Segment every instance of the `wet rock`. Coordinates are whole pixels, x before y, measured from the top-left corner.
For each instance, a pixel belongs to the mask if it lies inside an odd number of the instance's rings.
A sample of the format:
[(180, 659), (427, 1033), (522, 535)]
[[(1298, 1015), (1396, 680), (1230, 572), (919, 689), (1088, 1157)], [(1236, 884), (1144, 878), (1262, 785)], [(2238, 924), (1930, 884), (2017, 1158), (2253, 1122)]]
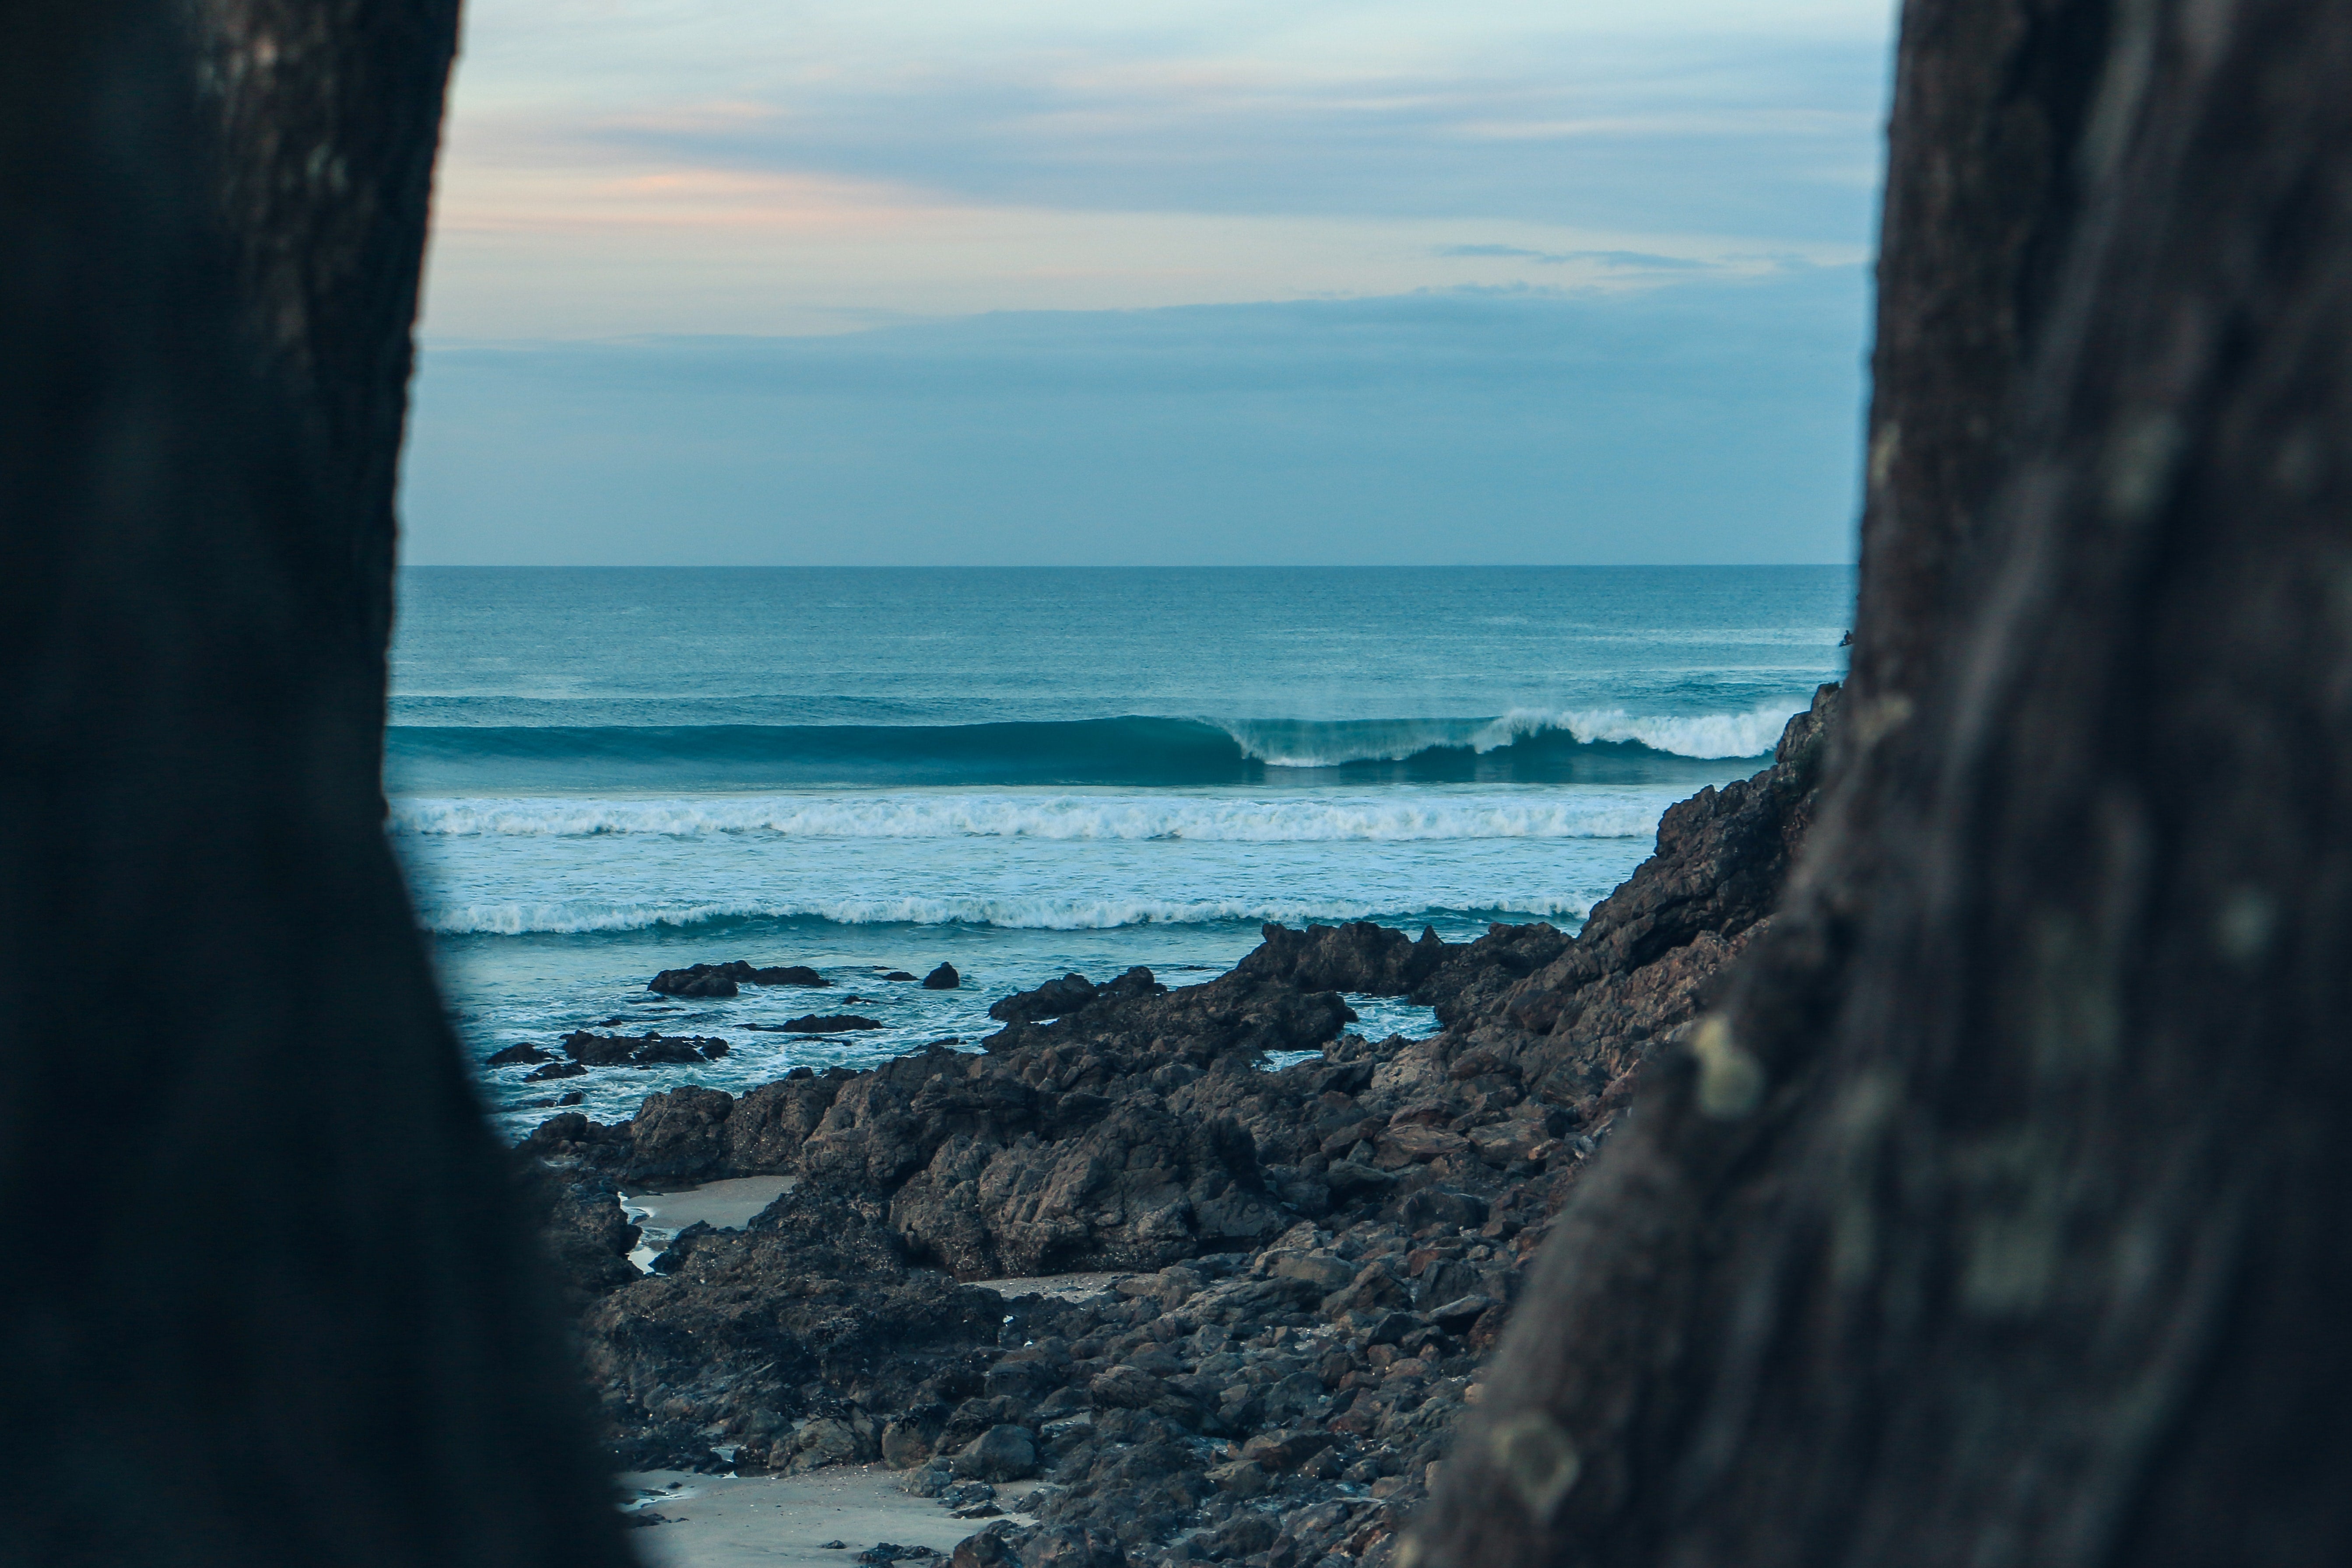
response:
[(1017, 993), (991, 1005), (988, 1016), (1003, 1022), (1030, 1023), (1076, 1012), (1094, 1000), (1097, 988), (1085, 975), (1073, 972), (1027, 992)]
[(583, 1076), (588, 1069), (577, 1062), (549, 1062), (526, 1076), (526, 1081), (541, 1081)]
[(951, 963), (943, 962), (925, 977), (920, 984), (926, 990), (950, 990), (959, 988), (961, 983), (961, 975)]
[(880, 1021), (854, 1015), (811, 1015), (789, 1020), (781, 1026), (784, 1031), (809, 1034), (822, 1034), (879, 1029), (885, 1026)]
[(686, 998), (731, 998), (739, 994), (739, 982), (704, 964), (698, 964), (689, 969), (660, 971), (648, 984), (648, 988), (663, 994)]
[(626, 1066), (641, 1068), (663, 1065), (694, 1065), (726, 1055), (730, 1047), (724, 1038), (698, 1037), (667, 1037), (651, 1031), (637, 1037), (604, 1035), (584, 1030), (567, 1035), (562, 1043), (566, 1053), (583, 1068)]
[(956, 1476), (992, 1481), (1021, 1479), (1035, 1475), (1039, 1463), (1034, 1436), (1024, 1426), (1008, 1424), (995, 1426), (957, 1452), (952, 1464)]
[(533, 1044), (526, 1042), (506, 1047), (486, 1058), (487, 1065), (497, 1066), (541, 1063), (555, 1060), (552, 1054)]
[(724, 998), (738, 995), (740, 984), (823, 986), (831, 984), (814, 970), (803, 966), (756, 967), (740, 960), (716, 964), (705, 963), (661, 971), (648, 984), (648, 989), (658, 994), (685, 998)]
[(918, 977), (910, 972), (900, 970), (894, 970), (885, 973), (880, 977), (887, 982), (899, 983), (910, 983), (916, 981)]

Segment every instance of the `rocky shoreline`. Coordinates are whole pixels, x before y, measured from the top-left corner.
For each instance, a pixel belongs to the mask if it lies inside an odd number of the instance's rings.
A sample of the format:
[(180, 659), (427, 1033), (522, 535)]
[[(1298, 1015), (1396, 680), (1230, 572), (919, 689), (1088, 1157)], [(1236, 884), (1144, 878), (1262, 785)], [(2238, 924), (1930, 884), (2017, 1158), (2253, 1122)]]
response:
[[(1548, 925), (1499, 926), (1467, 945), (1370, 925), (1265, 931), (1265, 943), (1219, 979), (1172, 990), (1139, 969), (1102, 985), (1068, 976), (995, 1004), (1003, 1027), (974, 1053), (938, 1045), (865, 1072), (801, 1070), (740, 1096), (693, 1087), (649, 1096), (628, 1123), (556, 1115), (520, 1145), (610, 1432), (615, 1468), (800, 1471), (878, 1458), (976, 1523), (955, 1563), (1084, 1565), (1235, 1560), (1256, 1568), (1384, 1563), (1466, 1405), (1532, 1258), (1588, 1160), (1622, 1122), (1645, 1066), (1688, 1030), (1724, 969), (1761, 930), (1806, 827), (1836, 689), (1789, 723), (1770, 768), (1669, 808), (1654, 855), (1570, 937)], [(618, 1193), (773, 1173), (796, 1186), (740, 1231), (688, 1226), (640, 1274)], [(1403, 997), (1435, 1009), (1441, 1031), (1426, 1040), (1362, 1038), (1340, 992)], [(667, 986), (811, 983), (812, 972), (720, 964), (664, 973)], [(979, 1282), (1087, 1273), (1117, 1281), (1092, 1292), (996, 1289)], [(998, 1520), (994, 1487), (1034, 1477), (1026, 1527)], [(1316, 1054), (1277, 1072), (1264, 1065), (1274, 1052)]]

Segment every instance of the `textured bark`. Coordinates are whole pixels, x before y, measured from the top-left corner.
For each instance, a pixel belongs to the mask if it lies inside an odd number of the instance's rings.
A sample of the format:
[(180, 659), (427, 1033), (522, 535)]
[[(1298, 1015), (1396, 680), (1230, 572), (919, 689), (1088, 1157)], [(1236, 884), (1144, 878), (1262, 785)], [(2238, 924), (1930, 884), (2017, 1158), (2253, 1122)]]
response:
[[(0, 520), (9, 567), (0, 591), (0, 1201), (26, 1241), (0, 1299), (0, 1462), (20, 1491), (0, 1552), (11, 1563), (617, 1564), (627, 1560), (528, 1226), (470, 1089), (380, 825), (376, 770), (381, 690), (353, 626), (348, 451), (292, 400), (281, 363), (256, 363), (239, 255), (226, 245), (183, 13), (166, 0), (85, 0), (0, 8)], [(61, 1043), (37, 998), (58, 986), (105, 987), (108, 1036)], [(412, 160), (432, 117), (408, 99), (384, 108)], [(311, 366), (326, 393), (343, 372), (321, 353)], [(397, 425), (377, 428), (373, 461), (388, 463)]]
[[(2352, 12), (2322, 0), (2158, 0), (2114, 7), (2073, 163), (2081, 180), (2023, 383), (1981, 395), (1999, 458), (1978, 552), (1908, 722), (1862, 714), (1786, 900), (1714, 1016), (1655, 1080), (1565, 1214), (1409, 1555), (1423, 1564), (2252, 1564), (2337, 1563), (2352, 1552), (2352, 1346), (2340, 1307), (2352, 1280), (2347, 1018), (2352, 1016)], [(1996, 227), (1944, 237), (1962, 274), (2014, 237)], [(1923, 7), (1912, 8), (1905, 92), (1920, 91)], [(1858, 642), (1902, 601), (1866, 594)]]
[(2004, 412), (2047, 316), (2054, 270), (2080, 204), (2075, 153), (2089, 110), (2113, 0), (1912, 0), (1904, 12), (1884, 210), (1862, 534), (1863, 574), (1850, 686), (1858, 704), (1908, 700), (1928, 683), (1951, 639), (1971, 553), (2006, 449)]
[(195, 47), (200, 105), (218, 141), (215, 193), (248, 334), (266, 368), (282, 381), (309, 431), (351, 563), (350, 610), (373, 687), (383, 687), (393, 605), (397, 465), (406, 410), (430, 186), (446, 86), (457, 39), (458, 0), (182, 0)]

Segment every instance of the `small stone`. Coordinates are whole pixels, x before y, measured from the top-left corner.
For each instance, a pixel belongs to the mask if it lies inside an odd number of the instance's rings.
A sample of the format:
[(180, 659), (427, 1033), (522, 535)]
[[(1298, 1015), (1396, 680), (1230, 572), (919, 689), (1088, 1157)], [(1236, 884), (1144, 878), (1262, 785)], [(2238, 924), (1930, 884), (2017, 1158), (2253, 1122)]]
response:
[(951, 963), (943, 962), (926, 976), (921, 983), (924, 988), (933, 990), (947, 990), (959, 988), (961, 984), (960, 973)]

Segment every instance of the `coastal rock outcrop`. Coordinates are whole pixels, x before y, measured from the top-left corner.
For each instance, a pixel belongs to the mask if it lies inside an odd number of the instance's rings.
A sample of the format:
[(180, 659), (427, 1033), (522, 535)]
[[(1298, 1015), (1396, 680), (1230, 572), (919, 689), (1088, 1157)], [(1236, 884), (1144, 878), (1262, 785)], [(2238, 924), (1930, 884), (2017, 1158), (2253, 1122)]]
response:
[[(1046, 1479), (1026, 1506), (1045, 1525), (968, 1541), (970, 1560), (1020, 1562), (1077, 1549), (1156, 1563), (1236, 1557), (1249, 1563), (1381, 1563), (1464, 1408), (1553, 1215), (1618, 1121), (1645, 1064), (1685, 1030), (1723, 971), (1762, 926), (1806, 825), (1833, 689), (1790, 724), (1771, 769), (1670, 808), (1654, 854), (1573, 936), (1544, 924), (1496, 928), (1466, 945), (1366, 925), (1266, 931), (1264, 943), (1224, 976), (1172, 990), (1140, 970), (1103, 985), (1069, 975), (996, 1004), (1003, 1028), (976, 1051), (935, 1046), (864, 1071), (801, 1069), (738, 1098), (698, 1087), (649, 1096), (628, 1124), (559, 1114), (529, 1139), (572, 1289), (620, 1462), (788, 1469), (877, 1458), (908, 1471), (910, 1490), (937, 1497), (1034, 1468)], [(619, 1234), (590, 1220), (619, 1180), (692, 1181), (789, 1173), (800, 1184), (740, 1232), (682, 1232), (652, 1278), (616, 1262)], [(1372, 1042), (1355, 1033), (1342, 992), (1405, 996), (1437, 1009), (1438, 1034)], [(1086, 1272), (1111, 1279), (1093, 1293), (1005, 1294), (970, 1281)], [(1265, 1070), (1268, 1052), (1317, 1053), (1280, 1071)]]
[(925, 989), (937, 990), (950, 990), (960, 988), (962, 977), (951, 963), (943, 962), (924, 977), (921, 984)]

